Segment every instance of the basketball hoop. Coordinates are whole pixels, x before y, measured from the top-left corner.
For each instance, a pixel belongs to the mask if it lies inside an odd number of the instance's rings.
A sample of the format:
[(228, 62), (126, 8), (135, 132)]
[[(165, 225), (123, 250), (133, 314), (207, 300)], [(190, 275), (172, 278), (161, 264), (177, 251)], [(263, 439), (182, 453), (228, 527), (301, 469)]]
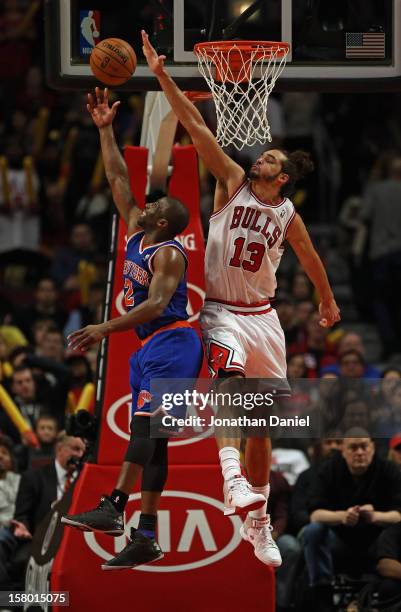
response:
[(267, 115), (267, 105), (269, 96), (285, 65), (289, 47), (289, 43), (266, 41), (219, 41), (198, 43), (194, 47), (194, 52), (197, 56), (199, 70), (209, 85), (215, 104), (217, 117), (217, 139), (222, 147), (232, 144), (240, 151), (246, 144), (251, 146), (258, 142), (263, 144), (267, 141), (271, 142), (270, 127)]

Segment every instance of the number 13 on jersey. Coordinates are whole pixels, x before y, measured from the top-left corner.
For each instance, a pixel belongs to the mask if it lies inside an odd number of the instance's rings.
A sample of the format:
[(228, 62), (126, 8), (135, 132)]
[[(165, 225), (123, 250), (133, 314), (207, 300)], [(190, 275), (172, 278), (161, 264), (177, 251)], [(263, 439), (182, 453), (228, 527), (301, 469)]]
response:
[(241, 256), (244, 249), (245, 237), (238, 237), (234, 242), (235, 249), (232, 257), (230, 260), (229, 265), (235, 267), (242, 267), (244, 270), (252, 272), (257, 272), (261, 265), (266, 250), (264, 244), (257, 242), (251, 242), (246, 245), (245, 252), (249, 253), (249, 259), (241, 259)]

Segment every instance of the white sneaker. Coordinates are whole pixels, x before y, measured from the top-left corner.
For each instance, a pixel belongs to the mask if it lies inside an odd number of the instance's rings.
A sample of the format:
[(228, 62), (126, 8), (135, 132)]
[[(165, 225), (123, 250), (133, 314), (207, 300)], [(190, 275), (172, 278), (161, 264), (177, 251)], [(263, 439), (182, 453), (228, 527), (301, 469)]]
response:
[(235, 477), (224, 483), (224, 502), (225, 506), (224, 511), (224, 515), (247, 513), (252, 510), (258, 509), (266, 503), (266, 499), (264, 495), (260, 493), (254, 493), (246, 479), (242, 476), (235, 476)]
[(267, 565), (275, 567), (279, 567), (282, 562), (281, 554), (271, 534), (273, 528), (270, 523), (270, 516), (268, 515), (261, 519), (254, 519), (248, 515), (240, 529), (240, 533), (243, 539), (249, 542), (253, 545), (255, 555), (259, 560)]

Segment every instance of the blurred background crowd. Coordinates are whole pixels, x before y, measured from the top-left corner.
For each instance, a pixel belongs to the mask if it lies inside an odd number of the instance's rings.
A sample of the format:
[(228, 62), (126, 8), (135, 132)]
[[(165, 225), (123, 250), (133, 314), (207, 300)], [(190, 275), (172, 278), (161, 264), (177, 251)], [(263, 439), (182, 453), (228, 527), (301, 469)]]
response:
[[(280, 269), (275, 305), (287, 338), (289, 377), (298, 409), (315, 403), (325, 408), (327, 440), (279, 440), (274, 443), (271, 505), (274, 533), (281, 547), (285, 564), (277, 575), (278, 603), (284, 611), (291, 605), (289, 585), (299, 571), (299, 559), (305, 556), (310, 585), (316, 568), (316, 534), (300, 537), (320, 503), (337, 512), (326, 490), (307, 493), (320, 464), (327, 457), (334, 467), (327, 477), (335, 488), (352, 475), (355, 456), (364, 452), (366, 473), (358, 502), (348, 486), (342, 505), (363, 508), (363, 496), (370, 500), (372, 483), (377, 483), (377, 506), (383, 513), (401, 508), (401, 365), (401, 135), (400, 94), (321, 94), (313, 92), (276, 93), (270, 102), (273, 145), (310, 151), (316, 163), (316, 173), (298, 186), (293, 202), (306, 223), (327, 269), (342, 316), (341, 324), (330, 331), (319, 326), (318, 300), (313, 287), (287, 248)], [(0, 409), (0, 525), (1, 585), (18, 584), (19, 540), (28, 540), (53, 500), (59, 498), (76, 466), (74, 459), (83, 457), (83, 441), (64, 434), (65, 418), (86, 385), (96, 379), (97, 346), (85, 355), (71, 354), (65, 344), (69, 332), (101, 320), (106, 277), (106, 260), (113, 207), (100, 155), (97, 130), (86, 110), (86, 93), (56, 92), (45, 87), (42, 4), (39, 0), (2, 0), (0, 10), (0, 383), (36, 436), (33, 446), (31, 433), (22, 436), (5, 411)], [(144, 94), (118, 94), (122, 102), (114, 124), (119, 145), (139, 144)], [(365, 553), (387, 523), (372, 527), (369, 507), (359, 514), (358, 552)], [(201, 211), (205, 235), (213, 197), (213, 180), (200, 163)], [(343, 434), (355, 427), (367, 432), (367, 448), (350, 449)], [(399, 547), (387, 557), (399, 556), (399, 567), (386, 578), (401, 581), (401, 523), (390, 541)], [(246, 167), (260, 152), (255, 149), (229, 153)], [(394, 490), (392, 499), (378, 486), (380, 469), (385, 469)], [(202, 102), (199, 107), (213, 130), (214, 118), (210, 103)], [(51, 468), (53, 488), (48, 491), (38, 475)], [(337, 534), (350, 551), (355, 543), (349, 535)], [(316, 384), (303, 386), (298, 379), (316, 380)], [(186, 135), (178, 133), (177, 139), (186, 143)], [(326, 568), (319, 576), (332, 576)]]

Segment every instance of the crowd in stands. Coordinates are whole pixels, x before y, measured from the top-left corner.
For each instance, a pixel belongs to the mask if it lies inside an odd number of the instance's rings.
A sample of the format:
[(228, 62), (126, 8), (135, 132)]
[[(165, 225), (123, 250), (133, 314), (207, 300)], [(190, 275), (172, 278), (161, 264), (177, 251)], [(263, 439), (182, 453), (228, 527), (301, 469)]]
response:
[[(331, 166), (318, 161), (317, 177), (301, 185), (293, 200), (308, 224), (337, 224), (336, 246), (347, 269), (360, 319), (378, 325), (381, 355), (379, 363), (370, 363), (362, 336), (345, 319), (332, 331), (319, 326), (318, 300), (308, 279), (291, 259), (283, 262), (275, 304), (286, 337), (288, 353), (288, 377), (293, 388), (293, 407), (320, 415), (313, 439), (274, 439), (270, 508), (274, 535), (284, 558), (276, 576), (278, 610), (287, 611), (296, 600), (297, 610), (331, 610), (333, 577), (336, 572), (373, 572), (381, 599), (394, 598), (401, 590), (401, 366), (398, 357), (401, 352), (401, 152), (398, 94), (379, 96), (382, 121), (380, 133), (373, 129), (378, 111), (378, 96), (365, 96), (362, 109), (351, 94), (279, 93), (274, 99), (273, 142), (288, 148), (305, 147), (318, 159), (322, 140), (330, 141)], [(106, 259), (112, 204), (101, 164), (97, 131), (86, 111), (83, 93), (60, 93), (46, 88), (43, 66), (42, 2), (10, 0), (0, 6), (0, 385), (16, 405), (27, 426), (21, 434), (6, 410), (0, 409), (0, 589), (23, 588), (21, 568), (28, 562), (30, 538), (54, 501), (60, 498), (76, 474), (76, 462), (86, 450), (83, 440), (65, 435), (65, 416), (77, 402), (86, 384), (95, 380), (97, 347), (84, 356), (68, 352), (65, 339), (71, 331), (101, 320), (106, 278)], [(119, 93), (122, 102), (114, 125), (119, 144), (138, 144), (144, 97)], [(210, 178), (201, 167), (202, 218), (206, 220), (212, 199)], [(236, 158), (246, 165), (257, 152), (246, 150)], [(332, 167), (337, 180), (327, 178)]]

